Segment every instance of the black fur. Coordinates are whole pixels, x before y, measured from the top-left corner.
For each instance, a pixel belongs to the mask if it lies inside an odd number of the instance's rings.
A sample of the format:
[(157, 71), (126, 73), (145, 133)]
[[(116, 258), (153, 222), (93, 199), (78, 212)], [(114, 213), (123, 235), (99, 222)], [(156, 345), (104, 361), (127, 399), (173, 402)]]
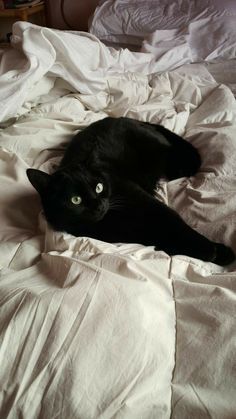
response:
[[(51, 175), (34, 169), (28, 169), (27, 174), (30, 181), (40, 195), (46, 218), (53, 228), (60, 231), (65, 231), (76, 236), (86, 236), (109, 242), (134, 242), (146, 245), (154, 245), (156, 249), (164, 250), (170, 255), (183, 254), (224, 265), (234, 261), (234, 255), (231, 249), (221, 244), (215, 243), (202, 236), (187, 225), (176, 212), (162, 203), (154, 197), (154, 190), (159, 179), (164, 176), (168, 181), (183, 176), (191, 176), (195, 174), (201, 165), (201, 160), (198, 152), (192, 145), (164, 127), (127, 118), (113, 118), (109, 117), (92, 124), (74, 137), (68, 147), (57, 171)], [(83, 200), (77, 205), (71, 202), (72, 197), (79, 197)], [(101, 190), (101, 183), (104, 189), (96, 193), (96, 188)]]

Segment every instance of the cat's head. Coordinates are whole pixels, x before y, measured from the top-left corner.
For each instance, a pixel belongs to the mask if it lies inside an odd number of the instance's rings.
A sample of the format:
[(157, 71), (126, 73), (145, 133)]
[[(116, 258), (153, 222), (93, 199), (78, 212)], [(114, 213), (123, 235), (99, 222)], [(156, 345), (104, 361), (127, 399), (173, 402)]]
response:
[(51, 175), (36, 169), (28, 169), (27, 172), (28, 179), (40, 195), (45, 216), (48, 222), (57, 230), (71, 232), (73, 225), (84, 224), (90, 224), (101, 220), (109, 209), (109, 205), (110, 189), (108, 180), (104, 174), (93, 172), (95, 173), (88, 172), (84, 169), (71, 172), (59, 170)]

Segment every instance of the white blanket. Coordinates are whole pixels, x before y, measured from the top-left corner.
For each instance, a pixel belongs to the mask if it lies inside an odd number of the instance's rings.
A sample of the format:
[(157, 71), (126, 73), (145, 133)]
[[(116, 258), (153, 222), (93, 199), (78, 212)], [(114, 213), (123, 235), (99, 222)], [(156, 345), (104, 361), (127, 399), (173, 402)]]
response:
[(152, 57), (147, 54), (136, 54), (126, 51), (118, 52), (107, 48), (90, 35), (79, 33), (64, 33), (21, 23), (14, 26), (14, 46), (19, 49), (6, 54), (1, 63), (0, 94), (2, 99), (1, 118), (7, 127), (0, 132), (0, 263), (1, 267), (0, 288), (0, 417), (11, 419), (83, 418), (118, 419), (197, 419), (201, 418), (232, 419), (236, 416), (235, 336), (236, 264), (224, 269), (215, 265), (181, 255), (173, 257), (137, 244), (110, 244), (85, 238), (79, 238), (52, 231), (43, 218), (39, 199), (26, 177), (25, 171), (28, 166), (51, 172), (63, 152), (63, 147), (73, 134), (92, 122), (109, 114), (116, 116), (122, 115), (163, 124), (197, 145), (204, 163), (197, 177), (162, 183), (157, 193), (158, 197), (180, 212), (187, 222), (210, 238), (232, 246), (236, 252), (235, 174), (236, 138), (236, 100), (228, 88), (218, 84), (201, 65), (181, 68), (170, 73), (154, 74)]

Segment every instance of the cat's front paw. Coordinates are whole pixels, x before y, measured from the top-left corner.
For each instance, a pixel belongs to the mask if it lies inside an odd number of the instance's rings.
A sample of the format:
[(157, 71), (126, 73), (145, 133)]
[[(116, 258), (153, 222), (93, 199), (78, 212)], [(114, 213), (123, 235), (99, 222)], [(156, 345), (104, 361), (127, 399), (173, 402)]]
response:
[(215, 246), (215, 255), (213, 260), (211, 261), (214, 263), (223, 266), (227, 265), (231, 263), (235, 260), (235, 255), (231, 248), (224, 245), (225, 244), (216, 243)]

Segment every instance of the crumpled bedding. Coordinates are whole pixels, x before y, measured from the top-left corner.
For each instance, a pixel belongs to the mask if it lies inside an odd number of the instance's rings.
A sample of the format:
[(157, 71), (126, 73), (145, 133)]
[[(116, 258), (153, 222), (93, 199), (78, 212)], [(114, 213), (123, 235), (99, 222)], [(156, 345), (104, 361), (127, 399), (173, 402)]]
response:
[[(57, 164), (66, 144), (74, 133), (106, 115), (123, 115), (165, 125), (190, 141), (199, 149), (203, 162), (200, 172), (193, 178), (160, 183), (156, 196), (178, 211), (190, 225), (212, 239), (230, 245), (236, 250), (236, 225), (235, 200), (236, 108), (235, 99), (228, 87), (218, 84), (203, 65), (185, 66), (170, 72), (155, 74), (151, 55), (126, 52), (118, 53), (106, 47), (90, 35), (46, 30), (27, 23), (17, 23), (14, 27), (13, 50), (4, 56), (0, 80), (0, 93), (4, 104), (1, 108), (2, 129), (0, 133), (0, 269), (0, 417), (11, 419), (21, 417), (25, 419), (72, 418), (185, 419), (194, 418), (234, 419), (236, 415), (235, 337), (236, 263), (225, 268), (181, 255), (170, 257), (163, 252), (136, 244), (112, 244), (53, 231), (44, 219), (38, 197), (28, 181), (25, 172), (29, 166), (51, 172)], [(90, 45), (101, 61), (88, 59)], [(14, 60), (21, 56), (17, 69)]]

